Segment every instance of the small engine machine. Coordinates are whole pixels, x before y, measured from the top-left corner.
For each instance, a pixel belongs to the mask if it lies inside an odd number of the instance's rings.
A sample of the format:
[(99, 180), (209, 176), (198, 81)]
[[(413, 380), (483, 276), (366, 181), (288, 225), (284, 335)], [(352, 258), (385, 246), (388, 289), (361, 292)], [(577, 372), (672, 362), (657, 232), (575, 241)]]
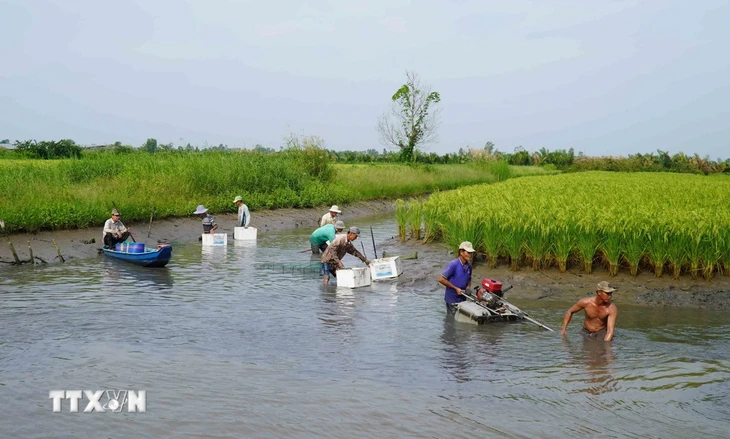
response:
[[(479, 290), (478, 294), (483, 290), (491, 293), (499, 297), (503, 297), (502, 283), (497, 280), (489, 278), (483, 278), (481, 283), (481, 287)], [(477, 297), (481, 300), (479, 296)]]

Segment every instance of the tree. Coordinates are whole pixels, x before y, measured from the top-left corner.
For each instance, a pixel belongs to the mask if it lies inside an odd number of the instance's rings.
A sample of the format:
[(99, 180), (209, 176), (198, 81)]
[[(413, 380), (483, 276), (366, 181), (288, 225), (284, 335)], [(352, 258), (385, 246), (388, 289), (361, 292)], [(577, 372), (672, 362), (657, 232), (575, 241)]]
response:
[(387, 146), (400, 148), (402, 161), (413, 161), (416, 150), (436, 140), (439, 120), (439, 113), (438, 108), (431, 108), (441, 101), (439, 93), (431, 90), (430, 86), (421, 84), (419, 75), (413, 72), (406, 72), (407, 82), (397, 90), (391, 99), (391, 109), (379, 118), (377, 125), (381, 143)]
[(156, 139), (154, 138), (148, 138), (144, 145), (141, 148), (142, 150), (150, 153), (154, 153), (157, 151), (158, 147), (158, 143)]

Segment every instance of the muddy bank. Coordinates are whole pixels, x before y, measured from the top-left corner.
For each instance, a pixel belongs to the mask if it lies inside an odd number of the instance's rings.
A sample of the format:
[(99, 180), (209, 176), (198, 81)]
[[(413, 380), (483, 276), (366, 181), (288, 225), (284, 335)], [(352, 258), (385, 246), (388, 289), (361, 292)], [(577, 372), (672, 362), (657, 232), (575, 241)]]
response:
[[(730, 277), (717, 275), (711, 282), (684, 276), (679, 280), (673, 280), (669, 274), (657, 279), (651, 272), (644, 272), (635, 277), (623, 272), (613, 278), (600, 268), (590, 275), (573, 269), (563, 274), (554, 268), (537, 272), (524, 267), (514, 273), (503, 265), (491, 270), (477, 260), (474, 269), (474, 286), (485, 277), (495, 278), (514, 288), (507, 293), (507, 300), (557, 301), (568, 306), (582, 297), (595, 294), (595, 285), (602, 280), (608, 280), (619, 287), (614, 299), (617, 304), (640, 304), (662, 306), (691, 306), (730, 311)], [(418, 259), (403, 260), (404, 273), (397, 280), (397, 284), (408, 286), (429, 295), (444, 288), (437, 284), (437, 277), (448, 261), (454, 257), (442, 243), (423, 244), (411, 240), (401, 243), (396, 237), (378, 244), (379, 255), (384, 251), (394, 255), (408, 256), (418, 251)], [(34, 255), (50, 263), (60, 262), (51, 240), (55, 240), (67, 262), (96, 256), (101, 246), (101, 224), (100, 227), (76, 230), (52, 231), (10, 236), (20, 258), (26, 260), (30, 257), (26, 242), (30, 241)], [(153, 221), (148, 239), (148, 223), (128, 224), (137, 240), (152, 245), (159, 242), (176, 243), (197, 243), (202, 229), (199, 218), (191, 217)], [(260, 234), (269, 232), (302, 228), (313, 231), (328, 207), (318, 209), (284, 209), (252, 212), (251, 226), (258, 228)], [(355, 203), (341, 206), (344, 221), (347, 226), (360, 218), (394, 211), (393, 202), (385, 200)], [(15, 269), (13, 258), (5, 239), (0, 238), (0, 271)], [(232, 235), (236, 218), (234, 214), (217, 215), (213, 212), (219, 225), (219, 231)]]
[[(651, 271), (632, 276), (626, 272), (610, 278), (607, 272), (599, 268), (589, 275), (574, 269), (562, 274), (555, 268), (539, 271), (524, 267), (513, 273), (505, 264), (492, 269), (478, 260), (473, 267), (473, 287), (486, 277), (497, 279), (513, 287), (505, 296), (507, 300), (518, 302), (522, 300), (553, 301), (563, 303), (566, 307), (583, 297), (595, 295), (596, 284), (605, 279), (620, 288), (614, 295), (616, 305), (624, 304), (705, 307), (718, 310), (730, 311), (730, 277), (717, 275), (711, 282), (703, 279), (692, 280), (689, 276), (674, 281), (669, 274), (657, 279)], [(417, 251), (419, 259), (402, 261), (404, 271), (398, 280), (399, 284), (412, 286), (426, 294), (443, 291), (443, 287), (437, 284), (438, 277), (448, 261), (455, 257), (442, 243), (424, 245), (410, 240), (403, 243), (395, 238), (379, 245), (379, 250), (396, 255), (411, 255)]]
[[(66, 262), (98, 256), (99, 249), (103, 246), (102, 235), (103, 223), (99, 227), (82, 229), (39, 232), (35, 234), (25, 234), (11, 235), (10, 238), (21, 260), (27, 261), (30, 257), (28, 241), (31, 247), (37, 263), (60, 263), (53, 241), (58, 245)], [(190, 217), (159, 220), (153, 219), (151, 229), (148, 223), (124, 223), (130, 229), (134, 238), (151, 246), (160, 243), (180, 244), (187, 243), (197, 243), (202, 231), (201, 220), (192, 214)], [(258, 234), (276, 231), (303, 228), (313, 230), (317, 228), (319, 220), (327, 211), (328, 207), (317, 209), (283, 209), (251, 212), (250, 226), (258, 228)], [(340, 206), (343, 221), (348, 225), (357, 218), (393, 211), (394, 206), (391, 200), (361, 202)], [(228, 233), (231, 240), (236, 219), (236, 214), (218, 214), (211, 212), (219, 226), (218, 233)], [(14, 258), (5, 237), (0, 237), (0, 270), (12, 269)]]

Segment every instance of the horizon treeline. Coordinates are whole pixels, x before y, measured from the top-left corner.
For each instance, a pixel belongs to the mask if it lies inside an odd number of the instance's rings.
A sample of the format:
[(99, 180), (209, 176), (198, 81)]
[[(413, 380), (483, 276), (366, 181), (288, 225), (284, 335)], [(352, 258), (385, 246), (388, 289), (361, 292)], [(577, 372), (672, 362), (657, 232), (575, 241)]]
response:
[[(423, 164), (463, 164), (475, 161), (503, 161), (514, 166), (540, 166), (567, 172), (578, 172), (596, 170), (623, 172), (670, 172), (703, 174), (730, 173), (730, 158), (712, 160), (708, 156), (702, 157), (698, 154), (690, 155), (680, 152), (674, 154), (658, 149), (656, 153), (632, 154), (625, 156), (588, 156), (581, 152), (576, 154), (573, 148), (551, 150), (544, 148), (531, 152), (519, 145), (512, 153), (498, 151), (492, 142), (487, 142), (483, 148), (460, 148), (458, 152), (441, 154), (417, 151), (413, 162)], [(59, 159), (72, 158), (79, 159), (88, 154), (196, 154), (214, 151), (250, 151), (266, 154), (279, 152), (291, 149), (316, 148), (324, 150), (331, 161), (339, 163), (403, 163), (400, 151), (369, 149), (365, 151), (337, 151), (326, 148), (322, 139), (317, 136), (296, 136), (291, 134), (277, 150), (258, 144), (252, 148), (231, 148), (225, 145), (197, 147), (189, 143), (175, 147), (173, 143), (162, 144), (152, 137), (139, 147), (118, 143), (88, 147), (82, 147), (69, 138), (56, 141), (14, 141), (14, 149), (0, 148), (0, 159)], [(0, 144), (10, 144), (9, 139), (3, 139)]]

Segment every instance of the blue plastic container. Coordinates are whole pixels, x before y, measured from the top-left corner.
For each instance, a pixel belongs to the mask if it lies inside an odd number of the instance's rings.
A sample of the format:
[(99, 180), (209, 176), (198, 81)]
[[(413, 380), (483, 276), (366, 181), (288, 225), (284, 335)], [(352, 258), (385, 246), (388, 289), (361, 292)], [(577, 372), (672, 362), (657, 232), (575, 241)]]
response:
[(116, 244), (115, 249), (116, 251), (136, 254), (140, 253), (144, 253), (145, 249), (144, 243), (136, 243), (125, 242)]

